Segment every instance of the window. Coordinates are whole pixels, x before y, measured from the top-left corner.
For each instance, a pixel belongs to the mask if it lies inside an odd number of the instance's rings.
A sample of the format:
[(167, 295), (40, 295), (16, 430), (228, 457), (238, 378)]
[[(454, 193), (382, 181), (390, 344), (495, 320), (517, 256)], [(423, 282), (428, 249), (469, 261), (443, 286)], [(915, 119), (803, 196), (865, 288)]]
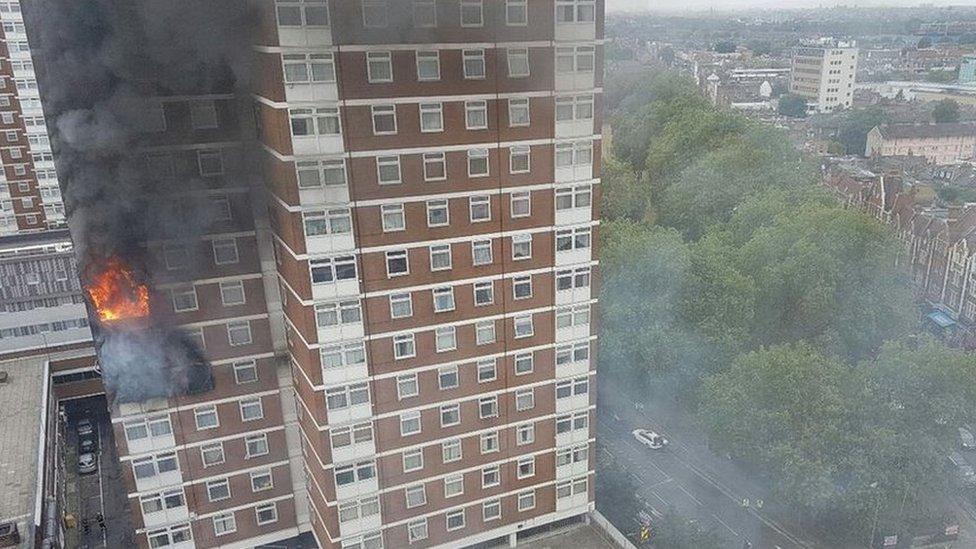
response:
[(335, 74), (334, 58), (332, 53), (323, 53), (319, 54), (283, 54), (284, 79), (286, 84), (300, 84), (326, 82), (335, 82)]
[(218, 442), (204, 445), (200, 447), (201, 455), (201, 459), (204, 467), (208, 467), (220, 464), (224, 462), (224, 452), (222, 443)]
[(446, 464), (452, 462), (457, 461), (462, 459), (462, 448), (460, 439), (451, 439), (453, 440), (446, 441), (442, 443), (442, 462)]
[(403, 204), (381, 205), (382, 228), (384, 232), (392, 232), (405, 230), (405, 217)]
[(484, 282), (479, 282), (474, 284), (474, 302), (476, 306), (483, 306), (493, 304), (493, 283), (489, 280)]
[(377, 168), (377, 175), (379, 184), (397, 184), (401, 182), (401, 177), (400, 160), (399, 156), (376, 156)]
[(472, 223), (481, 222), (490, 220), (491, 217), (490, 196), (475, 196), (469, 198), (470, 219)]
[(435, 351), (439, 353), (451, 351), (457, 349), (456, 330), (454, 326), (448, 326), (446, 327), (440, 327), (435, 330)]
[(189, 328), (184, 330), (184, 333), (188, 340), (192, 342), (196, 345), (199, 350), (202, 350), (206, 348), (206, 346), (203, 329), (200, 326), (195, 328)]
[(456, 404), (442, 406), (440, 409), (441, 427), (448, 427), (458, 425), (460, 422), (460, 406)]
[(403, 359), (410, 358), (415, 356), (415, 342), (413, 334), (402, 334), (393, 337), (394, 355), (395, 359)]
[(364, 382), (345, 386), (335, 387), (326, 389), (326, 404), (328, 410), (338, 410), (350, 407), (370, 403), (368, 384)]
[(178, 488), (140, 497), (140, 502), (142, 510), (144, 514), (149, 514), (175, 508), (184, 507), (186, 504), (182, 488)]
[(178, 470), (178, 465), (175, 453), (169, 452), (132, 460), (134, 474), (137, 479), (144, 479)]
[[(452, 531), (462, 529), (465, 525), (465, 518), (464, 509), (459, 509), (457, 510), (448, 512), (446, 515), (446, 531)], [(479, 1), (480, 6), (480, 0)]]
[(440, 79), (440, 73), (439, 52), (435, 50), (433, 51), (417, 51), (416, 56), (418, 80), (423, 81), (435, 81)]
[(557, 0), (556, 13), (556, 19), (557, 23), (592, 23), (595, 19), (595, 0)]
[(519, 425), (516, 430), (517, 434), (517, 445), (526, 445), (534, 442), (534, 424)]
[(591, 204), (592, 190), (590, 185), (580, 185), (575, 187), (564, 187), (555, 189), (555, 207), (556, 211), (563, 211), (576, 208), (589, 208)]
[(355, 324), (361, 322), (362, 318), (361, 307), (359, 300), (349, 300), (345, 301), (320, 304), (315, 306), (315, 314), (317, 327), (324, 328), (347, 324)]
[(195, 129), (209, 129), (218, 127), (217, 113), (214, 101), (207, 101), (192, 101), (190, 104), (190, 110), (191, 126)]
[(563, 122), (577, 120), (592, 120), (594, 113), (594, 99), (592, 94), (586, 94), (575, 96), (561, 96), (555, 98), (555, 116), (557, 122)]
[(441, 103), (422, 103), (419, 105), (420, 115), (420, 122), (421, 132), (426, 133), (440, 132), (444, 130), (443, 117), (443, 107)]
[(535, 491), (528, 491), (526, 492), (522, 492), (518, 494), (518, 509), (520, 512), (530, 510), (535, 507)]
[(267, 470), (258, 471), (250, 473), (250, 479), (252, 492), (258, 492), (268, 490), (273, 488), (273, 476), (271, 470), (267, 468)]
[(407, 526), (408, 532), (408, 542), (411, 543), (427, 539), (428, 535), (428, 523), (426, 518), (410, 522)]
[(482, 0), (461, 0), (460, 7), (460, 18), (462, 27), (479, 27), (483, 25), (483, 11)]
[(388, 24), (387, 16), (388, 12), (387, 0), (362, 0), (363, 18), (363, 23), (365, 27), (372, 28), (385, 28)]
[(447, 390), (457, 388), (459, 384), (458, 370), (457, 366), (446, 366), (448, 367), (443, 367), (438, 370), (438, 381), (440, 390)]
[(490, 466), (492, 467), (487, 467), (482, 470), (482, 488), (488, 488), (500, 485), (500, 475), (498, 466)]
[(513, 260), (519, 260), (530, 259), (532, 255), (531, 247), (532, 243), (532, 237), (528, 234), (520, 234), (511, 236), (512, 246), (512, 256)]
[(489, 170), (488, 149), (473, 149), (468, 151), (468, 177), (480, 177), (489, 175)]
[(485, 321), (480, 321), (476, 323), (476, 345), (483, 345), (495, 343), (496, 334), (495, 336), (495, 320), (487, 320)]
[(252, 341), (251, 327), (249, 321), (239, 321), (237, 322), (232, 322), (227, 324), (227, 330), (229, 342), (231, 346), (237, 346), (250, 344)]
[(269, 447), (266, 434), (259, 435), (251, 436), (245, 438), (245, 448), (246, 458), (251, 458), (263, 456), (269, 454)]
[(416, 373), (399, 376), (397, 378), (397, 385), (398, 399), (402, 399), (417, 396), (419, 393), (419, 388), (417, 375)]
[(486, 70), (484, 50), (480, 49), (466, 49), (462, 51), (463, 67), (463, 74), (465, 79), (484, 79), (486, 75)]
[(478, 362), (477, 365), (477, 375), (479, 383), (494, 381), (497, 376), (495, 359), (486, 359)]
[[(530, 152), (530, 147), (526, 145), (519, 145), (510, 147), (510, 174), (528, 173), (531, 169), (531, 165), (530, 161), (531, 157)], [(527, 191), (525, 194), (528, 195)]]
[[(530, 388), (516, 391), (516, 407), (517, 411), (526, 411), (534, 408), (534, 390)], [(531, 360), (530, 365), (531, 367)]]
[(167, 528), (149, 531), (147, 534), (150, 546), (155, 549), (177, 544), (193, 542), (189, 524), (184, 523), (171, 526)]
[(236, 519), (233, 512), (228, 512), (217, 515), (213, 517), (214, 534), (218, 536), (229, 534), (236, 532)]
[(401, 250), (399, 251), (392, 251), (386, 252), (387, 273), (389, 277), (404, 275), (409, 273), (407, 250)]
[(529, 54), (527, 48), (509, 48), (507, 51), (507, 56), (508, 76), (511, 78), (523, 78), (530, 76), (529, 61)]
[(320, 236), (332, 234), (350, 234), (352, 229), (351, 212), (349, 208), (336, 208), (328, 210), (319, 210), (307, 211), (303, 213), (303, 221), (305, 234), (309, 237)]
[(224, 307), (244, 304), (246, 300), (243, 281), (239, 280), (238, 281), (228, 282), (221, 282), (219, 286), (222, 304)]
[(532, 277), (528, 275), (526, 276), (521, 276), (513, 278), (513, 296), (515, 300), (527, 299), (532, 297)]
[(432, 290), (434, 312), (438, 313), (443, 312), (453, 311), (455, 307), (455, 302), (453, 290), (453, 287), (441, 287)]
[(371, 422), (367, 421), (356, 425), (340, 427), (333, 427), (330, 431), (330, 435), (331, 443), (333, 448), (342, 448), (373, 441), (373, 431)]
[(400, 420), (400, 430), (401, 436), (407, 436), (419, 433), (421, 432), (421, 415), (419, 411), (401, 413)]
[(360, 482), (375, 478), (376, 474), (376, 469), (374, 461), (366, 461), (335, 467), (335, 477), (337, 486), (345, 486), (356, 482)]
[(413, 5), (413, 23), (416, 28), (433, 28), (437, 26), (436, 11), (436, 0), (414, 0)]
[(526, 26), (528, 17), (527, 14), (527, 0), (506, 0), (506, 5), (505, 9), (506, 17), (506, 25), (511, 26)]
[(530, 126), (530, 104), (528, 98), (511, 98), (508, 101), (509, 126), (513, 127)]
[(263, 418), (263, 406), (260, 398), (257, 398), (240, 401), (240, 407), (241, 417), (243, 422), (259, 420)]
[[(366, 52), (367, 64), (367, 76), (370, 83), (393, 82), (393, 72), (390, 52)], [(385, 12), (383, 18), (385, 19)]]
[(201, 430), (215, 428), (219, 426), (219, 421), (217, 411), (215, 405), (203, 407), (194, 409), (194, 415), (196, 427), (197, 430)]
[(365, 364), (365, 353), (363, 343), (360, 341), (337, 345), (326, 345), (320, 348), (320, 353), (321, 363), (324, 368), (335, 368)]
[(171, 290), (171, 298), (174, 311), (179, 312), (192, 311), (197, 310), (198, 304), (196, 291), (194, 285), (189, 287), (179, 288)]
[(404, 473), (415, 471), (423, 468), (423, 454), (422, 450), (414, 450), (412, 451), (408, 451), (403, 454), (402, 460)]
[(444, 497), (447, 498), (455, 497), (463, 494), (463, 475), (454, 475), (444, 479)]
[(451, 247), (448, 243), (441, 245), (435, 245), (430, 247), (430, 262), (432, 271), (449, 270), (452, 266), (452, 258)]
[(290, 109), (292, 134), (297, 137), (301, 137), (317, 135), (339, 135), (341, 131), (341, 125), (338, 108), (333, 107)]
[(532, 353), (515, 354), (514, 361), (514, 369), (516, 375), (525, 375), (533, 372), (534, 366), (534, 361)]
[(207, 481), (206, 486), (209, 502), (215, 502), (228, 499), (232, 496), (231, 495), (228, 479), (219, 479), (221, 480)]
[(310, 273), (313, 284), (331, 283), (336, 281), (345, 280), (355, 280), (357, 277), (357, 270), (355, 256), (340, 256), (332, 258), (313, 259), (309, 261), (310, 267)]
[(258, 525), (264, 525), (276, 522), (278, 519), (276, 503), (270, 503), (257, 506), (255, 509), (256, 519)]
[(556, 252), (586, 249), (590, 248), (591, 244), (591, 235), (592, 231), (590, 227), (581, 227), (573, 229), (567, 229), (556, 231)]
[(379, 502), (376, 496), (362, 498), (359, 500), (348, 501), (339, 505), (338, 517), (340, 523), (344, 523), (362, 518), (370, 517), (379, 514)]
[(483, 129), (488, 129), (487, 101), (482, 100), (475, 101), (465, 101), (465, 115), (466, 129), (470, 130)]
[(396, 109), (395, 105), (375, 105), (371, 107), (373, 129), (374, 135), (383, 135), (396, 134), (397, 130)]
[(497, 417), (498, 413), (497, 396), (490, 396), (488, 397), (483, 397), (479, 399), (479, 415), (480, 419), (484, 419)]
[(514, 318), (515, 337), (516, 339), (530, 337), (534, 334), (533, 320), (531, 314), (527, 314), (525, 315), (521, 315)]
[(324, 185), (329, 186), (342, 186), (346, 185), (346, 175), (345, 164), (343, 160), (330, 160), (316, 161), (302, 161), (296, 162), (297, 177), (299, 188), (305, 189), (310, 188), (318, 188)]
[(217, 265), (221, 265), (237, 263), (239, 259), (237, 244), (235, 238), (226, 238), (222, 239), (213, 239), (212, 245), (214, 260)]
[(577, 46), (573, 47), (556, 47), (556, 72), (561, 73), (584, 72), (593, 72), (595, 61), (595, 48), (592, 46)]
[(474, 266), (492, 264), (492, 244), (490, 240), (476, 240), (471, 243), (472, 249), (472, 262)]
[(449, 225), (449, 205), (448, 200), (444, 199), (445, 200), (430, 200), (426, 202), (427, 210), (427, 221), (429, 227), (437, 227)]
[(574, 362), (585, 362), (589, 360), (589, 346), (588, 342), (575, 343), (577, 344), (559, 346), (555, 350), (555, 363), (557, 367)]
[(223, 167), (222, 156), (219, 151), (210, 151), (202, 150), (197, 152), (198, 168), (200, 175), (204, 177), (211, 177), (223, 174)]
[(486, 522), (498, 519), (501, 517), (501, 509), (500, 500), (492, 500), (483, 503), (483, 521)]
[(423, 155), (424, 165), (424, 175), (425, 181), (440, 181), (446, 179), (446, 162), (445, 153), (426, 153)]
[(287, 3), (278, 1), (277, 12), (278, 24), (281, 26), (302, 26), (303, 24), (309, 26), (329, 26), (328, 11), (325, 2), (307, 2), (303, 4), (298, 4), (294, 1)]
[(391, 318), (395, 319), (412, 317), (412, 298), (410, 293), (399, 293), (389, 295)]

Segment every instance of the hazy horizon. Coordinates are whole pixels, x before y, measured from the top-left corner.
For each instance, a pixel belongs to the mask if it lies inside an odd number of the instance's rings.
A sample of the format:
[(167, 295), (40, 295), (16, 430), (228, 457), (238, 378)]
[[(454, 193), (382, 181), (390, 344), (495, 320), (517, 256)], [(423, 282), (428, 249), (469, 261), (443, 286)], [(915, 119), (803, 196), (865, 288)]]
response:
[(607, 11), (675, 11), (716, 9), (721, 10), (740, 10), (760, 8), (764, 9), (779, 8), (783, 9), (825, 7), (852, 5), (859, 7), (911, 7), (927, 5), (947, 6), (951, 5), (966, 6), (976, 6), (976, 0), (934, 0), (930, 1), (908, 0), (838, 0), (819, 0), (812, 2), (808, 0), (606, 0)]

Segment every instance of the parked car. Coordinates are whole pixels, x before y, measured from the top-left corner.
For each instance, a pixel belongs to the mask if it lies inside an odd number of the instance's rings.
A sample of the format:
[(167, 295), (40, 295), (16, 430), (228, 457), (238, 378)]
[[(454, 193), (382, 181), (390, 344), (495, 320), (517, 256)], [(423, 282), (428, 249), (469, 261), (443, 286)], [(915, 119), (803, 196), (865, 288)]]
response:
[(79, 453), (96, 453), (98, 448), (98, 439), (93, 433), (88, 435), (82, 436), (79, 439)]
[(94, 433), (94, 427), (92, 421), (86, 418), (78, 421), (76, 428), (77, 433), (79, 437), (90, 435)]
[(659, 434), (653, 431), (642, 429), (635, 429), (632, 433), (636, 440), (641, 444), (651, 449), (655, 450), (662, 449), (669, 444), (668, 440)]
[(976, 470), (965, 459), (962, 455), (957, 452), (952, 452), (949, 457), (950, 462), (954, 468), (959, 480), (964, 484), (969, 485), (976, 484)]
[(972, 450), (976, 449), (976, 437), (970, 429), (966, 427), (959, 427), (958, 432), (959, 432), (960, 444), (961, 448), (965, 450)]
[(78, 456), (78, 473), (83, 475), (97, 472), (97, 462), (95, 454), (91, 453), (84, 453)]

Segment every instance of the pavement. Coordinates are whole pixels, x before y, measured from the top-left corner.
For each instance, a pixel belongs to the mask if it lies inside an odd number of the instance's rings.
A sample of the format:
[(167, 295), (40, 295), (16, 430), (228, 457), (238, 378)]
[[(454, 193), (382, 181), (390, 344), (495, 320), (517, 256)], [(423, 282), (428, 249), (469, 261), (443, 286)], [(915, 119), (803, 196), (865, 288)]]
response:
[[(660, 516), (670, 507), (685, 517), (713, 529), (726, 540), (728, 548), (741, 549), (747, 541), (756, 549), (805, 549), (817, 547), (793, 527), (785, 525), (786, 508), (770, 497), (768, 490), (734, 462), (711, 451), (705, 442), (707, 438), (687, 417), (659, 403), (648, 402), (637, 408), (629, 398), (620, 398), (625, 392), (605, 377), (599, 385), (598, 428), (597, 439), (600, 451), (629, 473), (647, 513), (654, 517)], [(631, 432), (637, 428), (650, 429), (662, 434), (672, 442), (664, 450), (650, 450), (635, 440)], [(624, 531), (632, 525), (615, 525)]]
[[(136, 547), (134, 533), (130, 517), (130, 511), (108, 413), (102, 402), (97, 398), (69, 403), (64, 407), (68, 418), (68, 425), (66, 430), (67, 448), (65, 463), (69, 513), (73, 513), (78, 518), (78, 527), (68, 531), (67, 546), (82, 549)], [(98, 458), (98, 470), (95, 474), (79, 475), (77, 471), (78, 441), (75, 428), (76, 421), (89, 413), (99, 433)], [(98, 514), (103, 516), (105, 528), (101, 528), (97, 519)], [(88, 521), (89, 529), (86, 534), (83, 524), (84, 519)]]
[(591, 524), (580, 523), (551, 535), (525, 541), (520, 540), (517, 546), (520, 549), (564, 549), (568, 548), (591, 549), (619, 549), (619, 547), (607, 539), (603, 533)]

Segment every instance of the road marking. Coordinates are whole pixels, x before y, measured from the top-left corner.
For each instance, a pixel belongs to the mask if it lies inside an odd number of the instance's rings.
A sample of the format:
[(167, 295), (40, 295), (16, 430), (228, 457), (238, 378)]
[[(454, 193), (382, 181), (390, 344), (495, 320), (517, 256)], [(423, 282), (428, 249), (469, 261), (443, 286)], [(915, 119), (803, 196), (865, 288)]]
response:
[(687, 490), (679, 483), (676, 483), (676, 486), (685, 494), (693, 500), (700, 506), (704, 506), (705, 505)]
[(653, 490), (648, 490), (649, 493), (660, 501), (665, 505), (669, 505), (667, 501), (665, 500)]
[(723, 526), (731, 532), (734, 536), (739, 537), (739, 534), (723, 521), (716, 515), (713, 513), (713, 517)]
[(647, 486), (647, 488), (652, 488), (660, 486), (671, 482), (675, 480), (672, 478), (667, 478), (667, 479)]

